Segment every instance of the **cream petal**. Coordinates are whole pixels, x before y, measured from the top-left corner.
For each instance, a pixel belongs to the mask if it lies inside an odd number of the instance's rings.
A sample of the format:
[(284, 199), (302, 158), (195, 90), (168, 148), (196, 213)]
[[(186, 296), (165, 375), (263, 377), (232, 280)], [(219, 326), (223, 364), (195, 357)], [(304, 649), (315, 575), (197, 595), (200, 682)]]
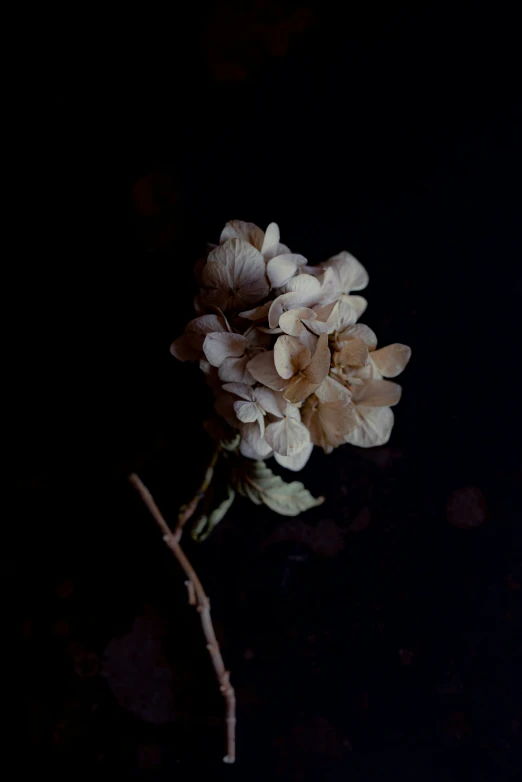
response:
[(234, 410), (238, 419), (244, 423), (250, 423), (255, 422), (259, 419), (260, 415), (259, 409), (255, 403), (241, 400), (234, 402)]
[(345, 442), (356, 446), (365, 448), (377, 446), (384, 444), (389, 440), (393, 426), (394, 420), (393, 411), (388, 407), (365, 407), (361, 406), (356, 408), (357, 426), (345, 437)]
[(371, 352), (370, 358), (379, 373), (385, 377), (395, 377), (403, 371), (411, 356), (411, 348), (405, 345), (399, 343), (395, 343)]
[(297, 270), (297, 265), (292, 254), (286, 255), (279, 255), (271, 259), (267, 265), (267, 274), (272, 288), (279, 288), (283, 286), (293, 277)]
[(207, 314), (198, 317), (190, 321), (186, 326), (185, 333), (193, 347), (201, 350), (203, 345), (204, 339), (207, 334), (215, 332), (224, 332), (228, 331), (228, 325), (223, 315)]
[(357, 312), (348, 300), (348, 297), (342, 297), (339, 301), (335, 309), (334, 319), (335, 318), (334, 330), (340, 333), (344, 332), (355, 324), (357, 319)]
[(274, 351), (266, 351), (253, 357), (247, 365), (248, 370), (256, 380), (271, 389), (281, 391), (288, 386), (288, 381), (281, 378), (276, 369), (274, 359)]
[(294, 336), (298, 336), (305, 331), (305, 327), (301, 321), (303, 320), (313, 320), (317, 317), (315, 313), (312, 309), (303, 307), (295, 307), (285, 312), (280, 316), (279, 325), (285, 333)]
[(253, 223), (237, 220), (228, 221), (221, 234), (220, 241), (221, 245), (227, 240), (235, 238), (243, 240), (249, 243), (260, 251), (264, 240), (264, 234), (261, 228)]
[(305, 368), (311, 362), (311, 352), (304, 346), (293, 336), (283, 335), (277, 338), (274, 349), (274, 361), (276, 369), (280, 376), (285, 379), (289, 379), (298, 371)]
[(313, 443), (310, 443), (306, 446), (297, 454), (290, 456), (283, 456), (274, 453), (274, 457), (278, 464), (285, 468), (296, 472), (301, 470), (307, 463), (313, 450)]
[[(315, 351), (317, 346), (318, 337), (314, 334), (309, 331), (305, 328), (298, 338), (301, 344), (305, 346), (310, 352), (312, 355)], [(307, 324), (311, 322), (308, 320)]]
[(244, 400), (247, 400), (252, 402), (256, 402), (253, 389), (249, 385), (242, 383), (227, 383), (223, 385), (223, 390), (230, 393), (234, 394)]
[(353, 307), (356, 313), (357, 319), (364, 313), (368, 305), (367, 301), (364, 297), (357, 295), (351, 295), (347, 297), (348, 303)]
[(372, 407), (391, 406), (397, 404), (400, 399), (402, 391), (401, 386), (396, 383), (385, 380), (370, 380), (362, 385), (355, 388), (353, 392), (353, 397), (354, 403), (358, 406)]
[(266, 428), (265, 433), (265, 439), (274, 451), (283, 456), (291, 456), (300, 452), (310, 441), (310, 435), (308, 429), (298, 421), (293, 419), (285, 418), (283, 420), (269, 424)]
[(348, 388), (347, 388), (335, 379), (329, 376), (328, 375), (315, 391), (315, 395), (323, 402), (329, 402), (342, 401), (347, 404), (351, 399), (351, 394)]
[(240, 453), (247, 458), (258, 460), (263, 460), (272, 456), (272, 450), (264, 438), (257, 423), (248, 423), (242, 425), (240, 430), (242, 438), (240, 445)]
[(368, 347), (370, 351), (374, 350), (377, 344), (377, 338), (373, 330), (364, 324), (355, 323), (357, 324), (349, 326), (339, 333), (339, 340), (350, 339), (356, 339), (354, 338), (362, 339)]
[(219, 367), (227, 357), (238, 357), (243, 355), (246, 347), (246, 339), (242, 335), (225, 332), (207, 334), (203, 344), (203, 350), (208, 361), (214, 366)]
[(329, 259), (324, 265), (325, 268), (333, 269), (337, 275), (340, 291), (341, 293), (348, 294), (352, 291), (357, 291), (363, 289), (368, 285), (369, 279), (368, 273), (361, 263), (356, 258), (346, 251), (344, 251)]
[(193, 361), (198, 360), (201, 356), (201, 350), (196, 349), (192, 346), (190, 341), (186, 334), (184, 334), (173, 342), (170, 347), (171, 354), (177, 359), (181, 361)]
[(207, 263), (202, 272), (202, 277), (204, 285), (211, 289), (226, 290), (229, 297), (229, 306), (246, 306), (254, 304), (268, 294), (269, 289), (264, 258), (256, 248), (246, 242), (239, 239), (229, 239), (223, 244), (214, 249), (209, 255)]
[(262, 387), (256, 390), (257, 400), (259, 404), (265, 412), (276, 417), (281, 418), (285, 415), (287, 404), (281, 393), (266, 387)]
[(228, 382), (240, 383), (250, 385), (254, 385), (255, 381), (247, 368), (249, 357), (245, 355), (238, 358), (226, 358), (219, 367), (219, 377), (223, 382), (230, 383)]
[(305, 300), (309, 298), (311, 299), (319, 293), (321, 285), (317, 278), (308, 274), (301, 274), (290, 279), (286, 286), (286, 293), (298, 293), (302, 298), (303, 305), (305, 305)]
[(280, 233), (278, 225), (274, 222), (271, 222), (268, 226), (265, 232), (263, 242), (261, 248), (261, 253), (267, 261), (277, 255), (280, 237)]

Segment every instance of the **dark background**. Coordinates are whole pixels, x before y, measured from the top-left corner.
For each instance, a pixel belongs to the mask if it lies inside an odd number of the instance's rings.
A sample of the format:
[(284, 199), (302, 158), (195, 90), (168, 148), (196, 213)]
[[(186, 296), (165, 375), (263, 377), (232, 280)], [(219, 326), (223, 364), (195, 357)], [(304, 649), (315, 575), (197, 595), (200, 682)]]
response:
[[(96, 34), (80, 46), (76, 25), (32, 70), (13, 201), (16, 221), (6, 227), (16, 246), (6, 264), (7, 359), (6, 452), (15, 487), (4, 535), (6, 645), (14, 660), (12, 683), (25, 712), (23, 735), (37, 768), (148, 779), (184, 778), (203, 767), (236, 779), (373, 779), (385, 773), (411, 779), (509, 778), (520, 752), (522, 723), (520, 586), (522, 574), (520, 511), (520, 142), (522, 126), (517, 83), (518, 51), (515, 20), (499, 8), (450, 10), (427, 3), (416, 9), (347, 5), (340, 14), (331, 3), (307, 5), (261, 1), (244, 6), (230, 2), (176, 9), (171, 18), (126, 19), (113, 28), (95, 19)], [(412, 345), (413, 357), (401, 380), (404, 390), (390, 444), (368, 452), (344, 447), (327, 457), (315, 451), (302, 480), (327, 503), (293, 521), (240, 501), (205, 544), (186, 543), (212, 598), (214, 617), (238, 697), (238, 764), (222, 768), (222, 706), (178, 568), (125, 478), (137, 469), (171, 521), (198, 484), (211, 446), (199, 426), (207, 397), (197, 368), (175, 363), (168, 348), (192, 314), (192, 264), (231, 218), (279, 223), (283, 241), (314, 263), (346, 248), (363, 262), (371, 276), (365, 321), (376, 330), (381, 345), (397, 341)]]

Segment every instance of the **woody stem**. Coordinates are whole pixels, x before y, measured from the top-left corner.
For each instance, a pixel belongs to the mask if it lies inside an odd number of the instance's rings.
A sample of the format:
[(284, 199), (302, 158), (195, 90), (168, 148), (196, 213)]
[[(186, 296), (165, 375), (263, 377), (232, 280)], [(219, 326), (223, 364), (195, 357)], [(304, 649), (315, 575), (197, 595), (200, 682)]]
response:
[[(128, 478), (142, 499), (163, 534), (163, 539), (174, 555), (188, 579), (187, 586), (189, 597), (189, 604), (194, 605), (199, 614), (206, 644), (221, 692), (225, 700), (226, 708), (226, 743), (227, 753), (223, 760), (227, 763), (235, 763), (235, 727), (236, 723), (235, 708), (235, 692), (230, 682), (229, 673), (225, 667), (218, 642), (213, 627), (210, 611), (210, 602), (194, 569), (181, 547), (179, 541), (183, 524), (189, 519), (197, 505), (197, 501), (189, 514), (186, 510), (179, 516), (184, 519), (182, 523), (178, 520), (176, 531), (172, 533), (151, 494), (138, 475), (133, 473)], [(208, 478), (209, 470), (202, 484), (202, 488), (208, 479), (207, 488), (212, 475)], [(215, 458), (211, 464), (212, 472), (218, 451), (216, 451)]]

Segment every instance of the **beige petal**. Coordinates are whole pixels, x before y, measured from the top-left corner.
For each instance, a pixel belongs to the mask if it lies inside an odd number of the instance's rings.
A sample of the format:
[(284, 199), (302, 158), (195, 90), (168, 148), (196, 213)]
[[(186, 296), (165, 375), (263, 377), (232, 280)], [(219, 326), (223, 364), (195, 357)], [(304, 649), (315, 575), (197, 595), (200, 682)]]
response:
[(228, 383), (223, 385), (223, 390), (229, 393), (234, 394), (240, 397), (241, 399), (250, 401), (255, 402), (256, 400), (253, 389), (249, 385), (240, 383)]
[(249, 243), (260, 251), (264, 240), (264, 232), (256, 225), (252, 223), (238, 220), (232, 220), (226, 224), (221, 234), (220, 241), (220, 245), (226, 241), (234, 238), (243, 240)]
[(312, 302), (313, 297), (318, 295), (321, 286), (319, 280), (314, 276), (307, 274), (301, 274), (290, 279), (286, 286), (286, 293), (298, 293), (302, 300), (303, 306), (305, 306), (305, 300), (310, 299)]
[(184, 334), (172, 343), (170, 349), (171, 354), (177, 359), (181, 361), (193, 361), (198, 360), (201, 356), (201, 350), (196, 349), (192, 346), (190, 341), (186, 334)]
[(274, 359), (274, 351), (266, 351), (257, 355), (248, 362), (247, 367), (252, 376), (259, 382), (271, 389), (281, 391), (288, 386), (288, 381), (281, 378), (276, 369)]
[(308, 380), (318, 386), (325, 378), (328, 374), (331, 360), (331, 356), (328, 344), (328, 336), (322, 333), (318, 339), (316, 349), (311, 361), (305, 369), (304, 373)]
[(334, 377), (327, 376), (314, 392), (321, 402), (330, 402), (341, 401), (345, 403), (349, 403), (351, 399), (351, 392), (340, 382), (338, 382)]
[(215, 332), (225, 332), (229, 330), (227, 322), (223, 315), (208, 314), (195, 318), (189, 322), (186, 327), (185, 332), (193, 347), (201, 350), (203, 345), (204, 339), (207, 334)]
[(341, 350), (335, 355), (334, 362), (342, 367), (359, 367), (364, 366), (368, 363), (369, 357), (368, 347), (364, 341), (359, 338), (350, 340), (346, 340), (342, 342)]
[(357, 323), (344, 329), (339, 335), (339, 340), (350, 339), (356, 339), (354, 338), (362, 339), (368, 347), (370, 351), (374, 350), (377, 344), (377, 338), (373, 330), (364, 324)]
[(255, 385), (255, 380), (248, 370), (247, 365), (250, 359), (245, 355), (238, 358), (234, 358), (230, 357), (225, 359), (219, 367), (219, 377), (223, 382), (228, 383), (230, 382), (251, 385)]
[(279, 320), (279, 325), (285, 333), (294, 336), (298, 336), (306, 330), (301, 320), (313, 320), (317, 317), (315, 312), (312, 309), (303, 307), (296, 307), (283, 313)]
[(272, 305), (272, 301), (269, 301), (264, 304), (249, 310), (244, 311), (239, 313), (240, 316), (246, 319), (254, 321), (264, 320), (268, 317), (268, 313)]
[(302, 410), (302, 421), (309, 429), (312, 441), (316, 445), (323, 448), (326, 453), (330, 453), (333, 449), (345, 442), (345, 438), (356, 425), (357, 421), (353, 407), (344, 403), (343, 401), (321, 402), (315, 394), (307, 399)]
[(364, 313), (368, 305), (367, 301), (364, 297), (357, 295), (351, 295), (347, 297), (348, 303), (353, 307), (356, 313), (357, 319)]
[(265, 412), (278, 418), (284, 417), (286, 412), (287, 404), (281, 393), (266, 387), (263, 387), (256, 389), (257, 402)]
[(299, 342), (297, 338), (286, 335), (281, 335), (277, 340), (274, 349), (274, 361), (276, 369), (280, 376), (285, 379), (289, 379), (297, 372), (303, 369), (310, 364), (311, 358), (311, 354), (309, 350)]
[(260, 415), (260, 411), (255, 403), (241, 400), (234, 402), (234, 410), (239, 420), (244, 423), (250, 423), (258, 421)]
[(374, 351), (373, 350), (370, 357), (378, 372), (385, 377), (395, 377), (403, 371), (411, 356), (411, 348), (405, 345), (399, 343), (395, 343)]
[(385, 380), (370, 380), (362, 385), (355, 388), (353, 392), (353, 398), (354, 402), (357, 406), (361, 405), (369, 407), (391, 406), (397, 404), (400, 399), (402, 391), (401, 386), (396, 383)]
[[(312, 356), (315, 351), (317, 346), (318, 337), (314, 334), (309, 331), (305, 328), (303, 332), (297, 337), (301, 344), (308, 348)], [(305, 323), (310, 323), (310, 320)]]
[(265, 259), (268, 260), (274, 257), (278, 252), (280, 233), (278, 225), (274, 222), (270, 223), (265, 232), (263, 242), (261, 248), (261, 252)]
[(300, 471), (308, 461), (313, 450), (313, 443), (310, 443), (306, 446), (297, 454), (290, 456), (282, 456), (279, 454), (274, 454), (275, 460), (282, 466), (293, 471)]
[(364, 288), (368, 285), (369, 279), (368, 273), (359, 261), (348, 252), (344, 251), (329, 259), (323, 266), (334, 271), (337, 277), (340, 293), (348, 294), (352, 291), (360, 290)]
[(283, 394), (285, 399), (289, 402), (296, 405), (306, 399), (317, 388), (317, 384), (312, 383), (301, 373), (300, 373), (294, 377), (293, 377)]
[(294, 307), (300, 306), (301, 302), (300, 294), (294, 293), (289, 293), (287, 294), (283, 294), (274, 299), (270, 307), (268, 315), (268, 324), (271, 329), (277, 328), (279, 324), (279, 319), (284, 312)]
[(203, 344), (203, 350), (208, 361), (214, 366), (219, 367), (227, 357), (238, 357), (243, 355), (246, 347), (246, 339), (242, 335), (225, 332), (207, 334)]
[(258, 460), (264, 460), (272, 455), (272, 450), (264, 438), (257, 423), (247, 423), (242, 425), (240, 429), (242, 438), (240, 446), (240, 453), (247, 458)]
[(344, 332), (356, 323), (357, 317), (357, 313), (353, 306), (349, 302), (348, 297), (341, 297), (335, 310), (335, 319), (334, 330), (339, 333)]
[(393, 411), (388, 407), (365, 407), (361, 406), (356, 408), (357, 425), (346, 437), (345, 442), (363, 448), (378, 446), (386, 443), (389, 439), (393, 426), (394, 420)]
[(229, 297), (227, 307), (247, 307), (265, 298), (269, 290), (264, 259), (260, 252), (251, 245), (238, 239), (230, 239), (212, 251), (209, 255), (208, 261), (202, 272), (202, 277), (204, 285), (211, 289), (225, 290)]
[(275, 452), (283, 456), (291, 456), (300, 452), (310, 441), (310, 435), (308, 429), (299, 421), (287, 418), (270, 424), (266, 427), (265, 434), (265, 439)]
[(267, 265), (267, 274), (272, 288), (279, 288), (283, 286), (293, 277), (296, 272), (298, 267), (292, 254), (279, 255), (271, 259)]

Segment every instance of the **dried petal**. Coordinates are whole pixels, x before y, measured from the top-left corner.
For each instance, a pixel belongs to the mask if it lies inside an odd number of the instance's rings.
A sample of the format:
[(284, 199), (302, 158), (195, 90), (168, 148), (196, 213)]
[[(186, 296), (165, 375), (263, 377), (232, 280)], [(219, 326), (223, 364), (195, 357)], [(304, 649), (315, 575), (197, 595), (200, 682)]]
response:
[(261, 250), (264, 239), (264, 231), (253, 223), (237, 220), (228, 221), (221, 234), (220, 241), (220, 245), (230, 239), (240, 239), (253, 245), (256, 249)]
[(289, 379), (297, 372), (309, 365), (311, 361), (311, 352), (294, 337), (286, 335), (282, 335), (277, 339), (274, 350), (274, 360), (277, 371), (282, 378)]
[(354, 402), (357, 406), (362, 405), (368, 407), (392, 406), (398, 403), (400, 399), (402, 391), (401, 386), (396, 383), (385, 380), (370, 380), (362, 385), (354, 388), (353, 393), (353, 398)]
[(357, 406), (355, 410), (357, 425), (346, 437), (345, 442), (349, 443), (356, 446), (366, 448), (385, 444), (389, 439), (393, 426), (394, 420), (393, 411), (388, 407), (371, 407)]
[(243, 355), (246, 347), (246, 340), (244, 336), (237, 334), (222, 332), (208, 334), (205, 338), (203, 345), (203, 350), (207, 359), (213, 366), (220, 367), (225, 359), (231, 357), (239, 357)]
[(405, 345), (399, 343), (395, 343), (374, 351), (373, 350), (370, 357), (378, 372), (385, 377), (395, 377), (403, 371), (411, 356), (411, 348)]
[(303, 448), (299, 453), (291, 456), (284, 456), (274, 453), (275, 460), (282, 466), (293, 471), (300, 471), (308, 461), (312, 452), (314, 446), (311, 442)]
[(276, 370), (274, 359), (274, 351), (265, 351), (252, 358), (247, 365), (248, 370), (256, 380), (269, 388), (277, 391), (281, 391), (288, 386), (288, 381), (283, 379)]

